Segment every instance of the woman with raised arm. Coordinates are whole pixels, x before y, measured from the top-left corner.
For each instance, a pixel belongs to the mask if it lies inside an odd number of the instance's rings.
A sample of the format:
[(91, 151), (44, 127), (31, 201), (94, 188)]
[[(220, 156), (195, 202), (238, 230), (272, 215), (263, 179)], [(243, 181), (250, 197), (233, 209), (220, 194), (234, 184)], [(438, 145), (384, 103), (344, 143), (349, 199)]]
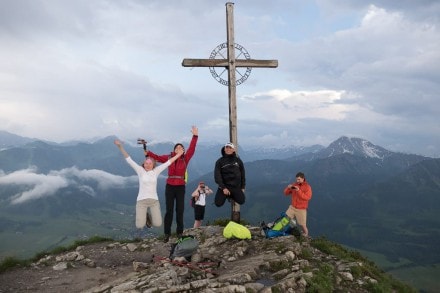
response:
[[(123, 147), (123, 143), (117, 139), (113, 142), (119, 149), (127, 162), (133, 169), (137, 173), (139, 181), (139, 188), (136, 205), (136, 227), (140, 229), (146, 226), (150, 227), (153, 226), (158, 227), (162, 225), (162, 219), (157, 191), (157, 179), (160, 173), (166, 169), (171, 164), (179, 158), (183, 154), (183, 150), (176, 150), (174, 156), (169, 158), (166, 162), (156, 167), (156, 163), (154, 159), (147, 157), (141, 166), (134, 162)], [(149, 217), (147, 217), (148, 208), (151, 215), (151, 223), (149, 223)]]
[(184, 228), (184, 206), (186, 186), (186, 173), (188, 165), (195, 152), (196, 146), (198, 139), (198, 128), (193, 125), (191, 130), (192, 138), (186, 153), (184, 146), (180, 143), (175, 144), (172, 152), (164, 155), (158, 155), (150, 150), (145, 151), (145, 155), (153, 158), (159, 162), (165, 162), (171, 156), (178, 152), (182, 151), (185, 154), (168, 167), (168, 176), (165, 189), (166, 209), (164, 220), (164, 242), (168, 242), (170, 237), (172, 224), (174, 215), (174, 206), (176, 211), (176, 230), (177, 238), (181, 238)]

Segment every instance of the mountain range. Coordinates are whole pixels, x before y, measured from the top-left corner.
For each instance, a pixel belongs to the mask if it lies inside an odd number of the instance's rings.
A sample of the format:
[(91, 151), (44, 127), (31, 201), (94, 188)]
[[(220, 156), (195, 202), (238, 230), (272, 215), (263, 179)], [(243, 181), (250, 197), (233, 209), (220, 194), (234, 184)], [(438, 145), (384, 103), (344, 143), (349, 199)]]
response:
[[(440, 209), (440, 160), (417, 155), (392, 152), (363, 139), (342, 136), (326, 147), (322, 146), (300, 147), (292, 146), (281, 149), (261, 149), (247, 150), (239, 148), (238, 153), (245, 163), (247, 183), (246, 202), (241, 208), (242, 219), (254, 224), (275, 219), (289, 206), (290, 198), (284, 196), (282, 192), (285, 186), (294, 180), (296, 172), (303, 171), (313, 190), (308, 212), (308, 226), (312, 237), (324, 237), (360, 251), (370, 257), (386, 270), (401, 278), (416, 282), (414, 276), (423, 271), (424, 277), (438, 275), (440, 259), (440, 220), (438, 216)], [(0, 152), (0, 258), (12, 254), (29, 256), (29, 252), (36, 252), (83, 237), (99, 234), (115, 237), (132, 237), (137, 233), (163, 233), (160, 229), (139, 232), (134, 229), (134, 208), (137, 192), (137, 179), (113, 143), (114, 137), (106, 137), (90, 143), (82, 142), (59, 144), (14, 136), (12, 142), (7, 142), (11, 134), (0, 133), (0, 144), (3, 148)], [(196, 152), (189, 165), (189, 180), (187, 186), (187, 195), (195, 189), (199, 181), (203, 181), (214, 188), (213, 173), (214, 163), (220, 155), (221, 145), (210, 145), (199, 141)], [(229, 217), (230, 207), (226, 205), (217, 209), (208, 197), (205, 223), (221, 218)], [(143, 155), (141, 146), (126, 141), (126, 148), (135, 160), (141, 162)], [(150, 149), (159, 154), (171, 152), (174, 142), (148, 145)], [(185, 213), (185, 227), (192, 227), (193, 213), (188, 203)], [(163, 203), (164, 178), (160, 177), (158, 189)], [(430, 281), (437, 282), (434, 276)]]

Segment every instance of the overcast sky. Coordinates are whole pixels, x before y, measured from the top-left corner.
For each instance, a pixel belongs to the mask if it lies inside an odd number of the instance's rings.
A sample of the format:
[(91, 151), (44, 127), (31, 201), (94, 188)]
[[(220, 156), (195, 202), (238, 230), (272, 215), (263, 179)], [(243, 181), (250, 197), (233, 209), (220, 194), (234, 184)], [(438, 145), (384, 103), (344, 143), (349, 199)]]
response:
[[(141, 137), (151, 141), (189, 142), (191, 125), (199, 126), (200, 143), (225, 142), (229, 140), (228, 103), (228, 89), (213, 78), (208, 68), (186, 68), (181, 65), (183, 58), (208, 58), (217, 45), (226, 42), (226, 1), (180, 0), (126, 0), (122, 1), (86, 0), (0, 0), (0, 129), (23, 136), (59, 142), (116, 135), (125, 141)], [(250, 1), (236, 0), (234, 6), (235, 42), (243, 46), (253, 59), (278, 59), (278, 68), (254, 68), (246, 81), (237, 87), (238, 142), (243, 147), (328, 144), (343, 135), (363, 138), (390, 150), (439, 157), (440, 153), (440, 1), (417, 0), (348, 1), (306, 0)]]

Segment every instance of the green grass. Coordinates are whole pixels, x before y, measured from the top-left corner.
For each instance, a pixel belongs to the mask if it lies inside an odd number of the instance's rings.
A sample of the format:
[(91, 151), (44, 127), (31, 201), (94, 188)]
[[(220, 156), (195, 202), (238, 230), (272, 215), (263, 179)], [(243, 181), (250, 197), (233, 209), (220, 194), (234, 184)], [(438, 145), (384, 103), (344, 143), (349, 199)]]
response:
[(438, 292), (440, 285), (440, 278), (439, 280), (440, 272), (440, 264), (428, 266), (421, 267), (421, 266), (405, 268), (401, 268), (393, 270), (387, 272), (399, 279), (404, 280), (409, 280), (408, 282), (413, 286), (417, 288), (423, 292)]
[(307, 289), (307, 292), (315, 293), (332, 292), (334, 291), (334, 277), (335, 271), (334, 273), (333, 267), (325, 263), (321, 263), (318, 270), (314, 272), (313, 276), (309, 283), (309, 285)]
[(15, 257), (8, 257), (3, 260), (0, 264), (0, 273), (17, 267), (22, 267), (30, 265), (33, 262), (37, 261), (46, 255), (50, 255), (57, 254), (73, 250), (79, 246), (89, 244), (104, 242), (108, 241), (112, 241), (114, 239), (95, 236), (88, 239), (78, 240), (66, 247), (62, 246), (57, 247), (49, 251), (45, 251), (35, 254), (35, 256), (29, 259), (22, 260)]
[(342, 259), (350, 261), (353, 261), (361, 259), (370, 263), (372, 263), (371, 262), (363, 258), (363, 257), (358, 251), (350, 250), (349, 250), (338, 244), (330, 241), (323, 237), (312, 240), (312, 246), (320, 250), (325, 253), (334, 255)]
[(394, 262), (390, 261), (385, 255), (368, 251), (357, 249), (361, 254), (373, 262), (388, 273), (400, 280), (405, 280), (407, 283), (421, 291), (426, 292), (438, 292), (438, 288), (440, 288), (440, 279), (437, 277), (440, 276), (440, 264), (425, 266), (415, 266), (409, 259), (400, 258)]
[[(338, 244), (330, 241), (324, 238), (319, 238), (311, 241), (311, 245), (323, 252), (334, 255), (343, 260), (354, 262), (360, 262), (364, 265), (358, 267), (354, 270), (352, 270), (352, 274), (358, 276), (368, 276), (378, 281), (378, 284), (368, 283), (365, 288), (370, 292), (398, 292), (409, 293), (416, 292), (416, 290), (409, 286), (393, 278), (392, 275), (386, 273), (376, 266), (376, 264), (362, 256), (360, 252), (352, 250), (349, 250)], [(309, 292), (330, 292), (328, 287), (329, 277), (327, 273), (322, 276), (318, 275), (315, 280), (312, 280), (313, 286), (313, 291)]]
[[(130, 234), (134, 229), (134, 217), (127, 212), (125, 213), (103, 209), (95, 211), (92, 215), (82, 214), (77, 215), (73, 218), (56, 218), (44, 221), (37, 219), (30, 219), (25, 215), (19, 216), (15, 215), (10, 217), (16, 223), (21, 223), (19, 229), (14, 228), (15, 231), (4, 229), (0, 234), (0, 260), (7, 258), (29, 258), (36, 253), (40, 251), (47, 251), (59, 246), (69, 245), (79, 239), (87, 239), (96, 235), (109, 238), (128, 239)], [(122, 207), (129, 211), (133, 208)]]
[(75, 249), (79, 246), (80, 246), (88, 244), (98, 243), (107, 241), (111, 241), (114, 239), (110, 238), (103, 237), (97, 236), (90, 237), (92, 238), (81, 240), (77, 240), (73, 243), (66, 247), (61, 246), (53, 249), (47, 252), (43, 252), (36, 255), (34, 259), (38, 260), (39, 259), (46, 254), (59, 254), (64, 252), (71, 251)]
[(385, 255), (378, 253), (363, 250), (359, 249), (355, 249), (358, 251), (364, 256), (371, 260), (375, 263), (380, 267), (387, 271), (391, 269), (399, 268), (399, 267), (411, 265), (412, 263), (411, 261), (406, 259), (401, 258), (400, 257), (398, 262), (391, 262)]
[(19, 266), (26, 266), (30, 264), (32, 262), (29, 260), (21, 260), (14, 257), (6, 257), (0, 264), (0, 273)]

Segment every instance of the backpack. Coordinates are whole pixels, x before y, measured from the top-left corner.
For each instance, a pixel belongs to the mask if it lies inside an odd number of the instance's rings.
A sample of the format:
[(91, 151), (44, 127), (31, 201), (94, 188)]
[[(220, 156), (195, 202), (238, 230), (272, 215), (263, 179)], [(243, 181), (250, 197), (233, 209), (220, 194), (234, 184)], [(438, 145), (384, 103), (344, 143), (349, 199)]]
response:
[(187, 236), (182, 236), (175, 242), (177, 243), (172, 244), (169, 259), (173, 259), (177, 257), (184, 257), (187, 261), (191, 261), (191, 258), (193, 254), (197, 251), (198, 247), (198, 242), (196, 238), (192, 235), (185, 235)]
[(196, 200), (195, 201), (195, 197), (191, 197), (190, 201), (190, 205), (193, 209), (194, 208)]
[(281, 236), (292, 235), (299, 236), (300, 234), (296, 224), (296, 221), (292, 219), (292, 220), (284, 213), (282, 213), (280, 217), (275, 220), (274, 222), (266, 224), (264, 222), (261, 224), (262, 232), (266, 238), (273, 238)]

